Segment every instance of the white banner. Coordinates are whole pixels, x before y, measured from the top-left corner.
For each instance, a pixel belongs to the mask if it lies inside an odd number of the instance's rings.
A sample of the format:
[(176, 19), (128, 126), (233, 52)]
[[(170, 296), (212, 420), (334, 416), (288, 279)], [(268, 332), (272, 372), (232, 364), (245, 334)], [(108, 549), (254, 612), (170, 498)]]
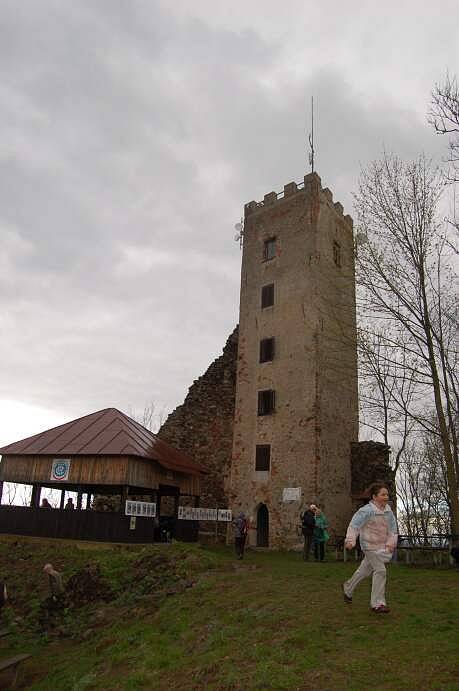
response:
[(152, 518), (156, 516), (156, 504), (151, 502), (144, 502), (140, 501), (126, 500), (125, 509), (125, 515), (129, 516), (133, 516), (144, 517)]
[(231, 510), (227, 509), (215, 509), (199, 507), (179, 506), (178, 511), (178, 519), (181, 520), (210, 521), (231, 521)]
[(283, 494), (282, 501), (285, 502), (293, 501), (297, 501), (301, 499), (301, 487), (296, 487), (298, 488), (284, 488), (283, 490)]
[(51, 475), (50, 480), (55, 482), (56, 481), (68, 481), (71, 461), (70, 459), (55, 459), (52, 463)]
[(227, 522), (231, 522), (232, 518), (232, 511), (228, 509), (219, 509), (218, 512), (218, 521)]

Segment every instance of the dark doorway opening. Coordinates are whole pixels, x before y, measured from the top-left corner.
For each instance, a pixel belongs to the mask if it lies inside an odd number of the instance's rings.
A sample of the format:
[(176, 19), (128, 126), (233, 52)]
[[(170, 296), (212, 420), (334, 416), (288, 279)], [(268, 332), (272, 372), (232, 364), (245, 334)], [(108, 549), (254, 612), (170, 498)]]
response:
[(265, 504), (261, 504), (258, 509), (257, 514), (257, 547), (269, 547), (269, 514), (268, 509)]

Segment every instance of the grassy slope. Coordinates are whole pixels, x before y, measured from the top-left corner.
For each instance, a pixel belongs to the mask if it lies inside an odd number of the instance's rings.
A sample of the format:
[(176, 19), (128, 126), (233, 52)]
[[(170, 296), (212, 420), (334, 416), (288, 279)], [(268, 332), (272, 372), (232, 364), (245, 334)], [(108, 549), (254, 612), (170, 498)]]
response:
[[(186, 546), (163, 546), (147, 548), (83, 551), (54, 542), (29, 546), (13, 561), (8, 579), (16, 593), (15, 613), (21, 609), (23, 616), (14, 635), (2, 640), (0, 656), (29, 650), (35, 656), (23, 669), (26, 688), (51, 690), (82, 689), (270, 689), (459, 689), (459, 571), (391, 567), (388, 597), (393, 610), (389, 616), (372, 615), (368, 607), (368, 584), (362, 584), (351, 606), (343, 604), (339, 585), (355, 569), (355, 563), (303, 563), (297, 554), (249, 553), (244, 562), (234, 562), (228, 549), (212, 550)], [(56, 640), (37, 633), (34, 621), (38, 598), (45, 594), (38, 565), (52, 558), (68, 574), (87, 563), (96, 561), (117, 595), (114, 601), (67, 614), (66, 624), (71, 637)], [(155, 555), (158, 551), (172, 559), (168, 568), (174, 571), (174, 578), (193, 578), (195, 585), (172, 597), (158, 597), (136, 581), (136, 562), (140, 555)], [(94, 610), (103, 612), (103, 623), (94, 623)], [(4, 544), (0, 544), (0, 558), (5, 556)], [(163, 572), (164, 588), (168, 580)]]

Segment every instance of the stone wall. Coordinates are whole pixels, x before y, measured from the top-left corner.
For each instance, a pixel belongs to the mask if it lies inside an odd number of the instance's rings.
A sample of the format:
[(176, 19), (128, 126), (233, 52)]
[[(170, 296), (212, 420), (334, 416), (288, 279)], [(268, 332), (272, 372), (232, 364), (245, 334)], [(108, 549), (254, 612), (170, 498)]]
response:
[[(301, 185), (287, 184), (282, 195), (268, 193), (262, 202), (250, 202), (246, 205), (241, 280), (238, 369), (230, 505), (234, 512), (242, 510), (254, 518), (249, 543), (263, 545), (267, 512), (269, 519), (269, 547), (290, 547), (295, 541), (300, 514), (305, 505), (314, 501), (322, 506), (333, 531), (341, 535), (352, 513), (351, 494), (350, 443), (358, 439), (358, 419), (353, 230), (351, 217), (344, 216), (341, 204), (333, 202), (331, 191), (322, 188), (319, 175), (308, 174)], [(258, 414), (257, 401), (261, 391), (275, 391), (275, 407), (269, 414)], [(260, 362), (260, 341), (274, 338), (274, 356), (269, 362)], [(267, 469), (256, 469), (257, 446), (269, 447), (270, 459)], [(299, 489), (295, 500), (285, 500), (284, 489)], [(262, 302), (263, 290), (272, 285), (273, 300)], [(267, 245), (274, 243), (276, 252), (267, 253)]]
[(215, 508), (225, 508), (229, 505), (226, 488), (231, 463), (238, 340), (237, 326), (228, 339), (221, 355), (212, 363), (204, 374), (192, 384), (183, 404), (177, 407), (167, 418), (158, 433), (159, 437), (185, 453), (208, 469), (209, 473), (202, 477), (201, 485), (202, 489), (200, 502), (201, 506)]
[(382, 481), (388, 484), (390, 492), (392, 508), (396, 508), (396, 500), (395, 477), (389, 461), (390, 451), (390, 447), (382, 443), (373, 441), (364, 441), (351, 444), (351, 487), (353, 506), (354, 511), (368, 501), (369, 497), (368, 488), (373, 482)]

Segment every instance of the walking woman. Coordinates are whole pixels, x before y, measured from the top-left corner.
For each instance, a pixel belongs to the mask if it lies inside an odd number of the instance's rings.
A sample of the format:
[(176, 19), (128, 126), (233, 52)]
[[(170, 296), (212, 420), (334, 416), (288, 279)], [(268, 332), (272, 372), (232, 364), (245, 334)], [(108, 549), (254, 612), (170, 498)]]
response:
[(325, 544), (329, 538), (329, 533), (327, 532), (328, 524), (326, 517), (319, 507), (315, 505), (314, 509), (315, 517), (315, 525), (313, 534), (314, 548), (314, 553), (315, 561), (324, 561), (325, 549)]
[(364, 554), (364, 558), (359, 567), (350, 579), (343, 584), (343, 596), (346, 603), (352, 603), (353, 591), (360, 581), (367, 577), (372, 576), (371, 607), (375, 613), (386, 613), (390, 611), (386, 603), (385, 591), (386, 579), (386, 570), (385, 563), (391, 560), (398, 538), (396, 520), (392, 511), (388, 505), (389, 495), (387, 486), (383, 483), (374, 483), (370, 488), (371, 501), (356, 512), (352, 518), (346, 534), (345, 547), (350, 550), (355, 546), (357, 537), (359, 536), (361, 548)]

